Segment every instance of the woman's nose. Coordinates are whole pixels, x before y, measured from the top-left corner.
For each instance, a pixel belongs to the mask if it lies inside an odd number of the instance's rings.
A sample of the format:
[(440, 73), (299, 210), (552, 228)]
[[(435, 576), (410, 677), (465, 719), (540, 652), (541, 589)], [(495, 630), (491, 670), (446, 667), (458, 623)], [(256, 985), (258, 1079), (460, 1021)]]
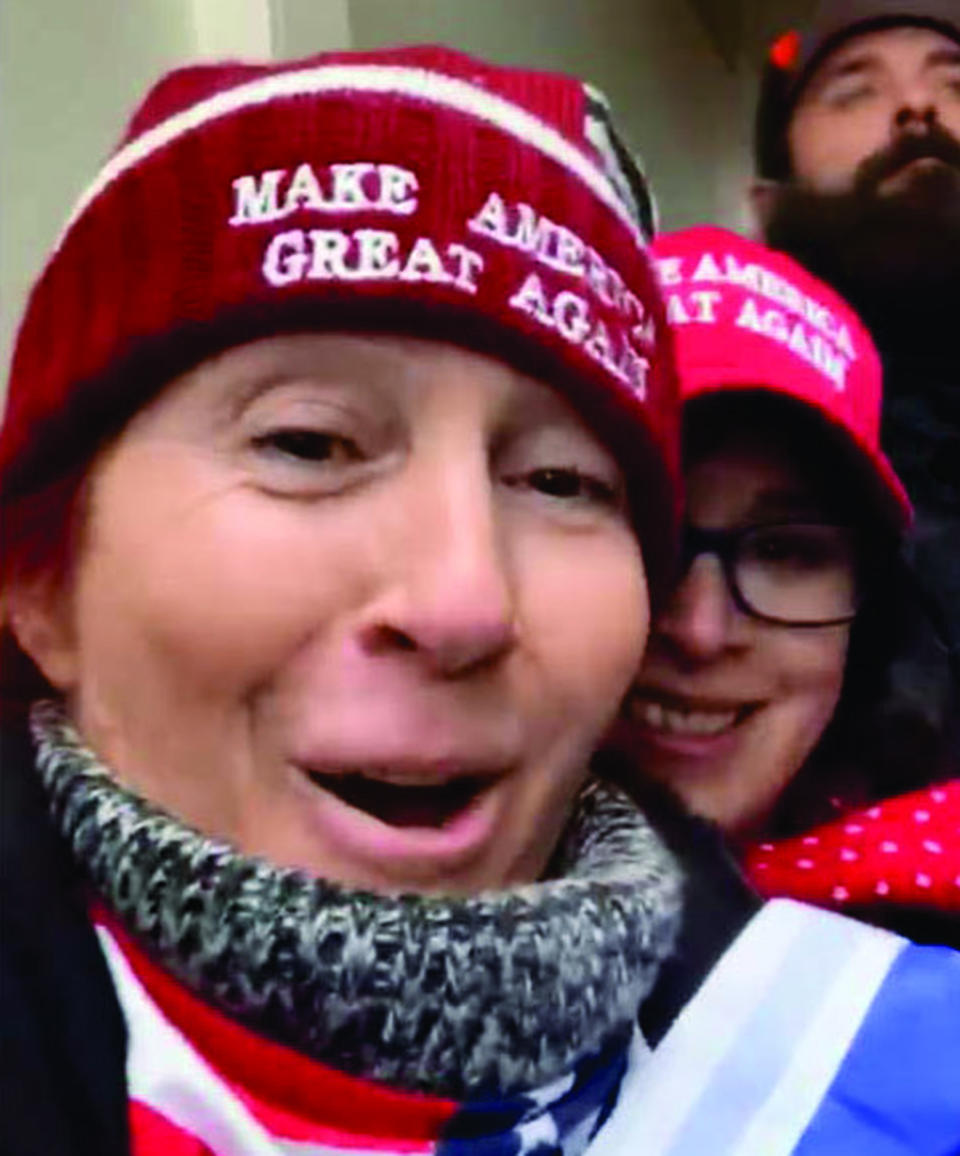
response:
[(386, 576), (379, 595), (368, 605), (361, 628), (361, 643), (368, 653), (410, 653), (419, 656), (435, 673), (452, 678), (501, 659), (516, 643), (516, 602), (508, 555), (508, 545), (498, 523), (493, 487), (486, 475), (463, 478), (454, 470), (451, 477), (422, 477), (408, 496), (408, 515), (394, 522), (385, 559)]
[(698, 663), (707, 662), (723, 654), (734, 642), (735, 620), (739, 613), (733, 602), (720, 561), (715, 556), (704, 554), (695, 559), (675, 590), (666, 607), (654, 623), (653, 636), (660, 646), (665, 647), (684, 660)]

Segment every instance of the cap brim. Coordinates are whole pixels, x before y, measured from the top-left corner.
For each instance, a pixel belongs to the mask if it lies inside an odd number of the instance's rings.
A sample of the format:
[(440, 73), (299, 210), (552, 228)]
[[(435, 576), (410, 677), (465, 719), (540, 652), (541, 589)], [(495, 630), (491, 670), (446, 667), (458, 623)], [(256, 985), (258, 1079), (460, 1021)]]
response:
[(833, 436), (833, 444), (862, 484), (873, 511), (886, 526), (898, 534), (908, 531), (914, 523), (914, 510), (908, 494), (886, 455), (866, 442), (859, 434), (841, 421), (829, 409), (812, 398), (803, 397), (757, 382), (725, 382), (722, 386), (711, 381), (692, 383), (687, 379), (684, 404), (709, 397), (756, 393), (780, 399), (788, 406), (800, 407), (820, 420), (825, 431)]

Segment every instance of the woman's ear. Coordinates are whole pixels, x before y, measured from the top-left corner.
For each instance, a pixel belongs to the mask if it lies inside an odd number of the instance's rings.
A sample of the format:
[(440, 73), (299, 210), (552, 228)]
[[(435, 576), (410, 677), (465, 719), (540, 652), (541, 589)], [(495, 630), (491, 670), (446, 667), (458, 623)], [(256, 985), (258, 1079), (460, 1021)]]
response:
[(5, 593), (3, 617), (21, 650), (29, 657), (51, 685), (66, 693), (73, 689), (77, 676), (77, 649), (68, 592), (59, 576), (45, 575), (15, 580)]

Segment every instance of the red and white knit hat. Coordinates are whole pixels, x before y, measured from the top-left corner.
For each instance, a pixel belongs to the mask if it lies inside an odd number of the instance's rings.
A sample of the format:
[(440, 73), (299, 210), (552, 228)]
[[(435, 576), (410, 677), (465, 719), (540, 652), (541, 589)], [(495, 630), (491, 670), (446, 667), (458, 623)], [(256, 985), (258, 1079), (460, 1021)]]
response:
[(103, 434), (115, 429), (171, 377), (220, 349), (281, 330), (356, 328), (421, 333), (494, 353), (564, 390), (617, 451), (643, 488), (638, 521), (648, 567), (667, 568), (678, 503), (676, 390), (663, 309), (646, 244), (651, 205), (641, 173), (629, 163), (597, 95), (567, 76), (495, 67), (442, 48), (418, 47), (261, 65), (234, 63), (188, 67), (162, 78), (137, 110), (119, 146), (76, 205), (32, 293), (15, 348), (6, 419), (0, 437), (0, 490), (15, 494), (36, 486), (37, 475), (85, 462)]
[(674, 334), (682, 401), (725, 391), (761, 390), (789, 398), (817, 412), (852, 451), (851, 457), (877, 501), (881, 513), (897, 528), (906, 528), (912, 520), (912, 507), (906, 492), (880, 446), (882, 367), (876, 348), (862, 322), (844, 300), (787, 256), (724, 229), (704, 226), (659, 236), (653, 248)]

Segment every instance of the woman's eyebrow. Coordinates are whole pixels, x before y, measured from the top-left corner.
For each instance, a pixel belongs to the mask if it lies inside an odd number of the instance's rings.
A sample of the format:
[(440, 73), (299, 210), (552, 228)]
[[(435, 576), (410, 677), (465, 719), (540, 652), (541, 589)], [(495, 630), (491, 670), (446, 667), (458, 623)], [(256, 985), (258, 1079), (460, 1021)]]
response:
[(334, 390), (341, 390), (349, 386), (354, 389), (363, 388), (354, 381), (348, 382), (346, 375), (327, 371), (288, 369), (277, 368), (245, 379), (241, 378), (225, 386), (221, 408), (229, 420), (238, 420), (252, 406), (265, 396), (282, 389), (293, 389), (299, 391), (299, 396), (327, 394)]
[(229, 383), (224, 394), (224, 408), (231, 420), (239, 419), (247, 409), (264, 395), (290, 381), (290, 376), (277, 372)]

